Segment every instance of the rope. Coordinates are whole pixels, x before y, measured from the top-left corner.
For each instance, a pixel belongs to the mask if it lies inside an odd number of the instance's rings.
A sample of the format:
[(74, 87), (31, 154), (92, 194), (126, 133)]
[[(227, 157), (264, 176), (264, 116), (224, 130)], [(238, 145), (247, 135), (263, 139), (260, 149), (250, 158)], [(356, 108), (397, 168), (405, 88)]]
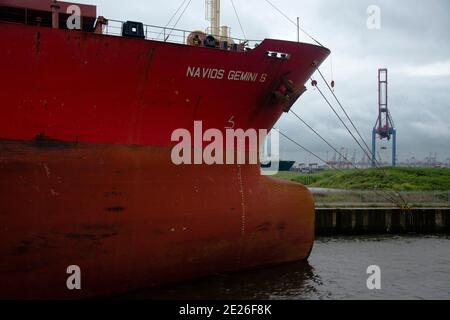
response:
[(329, 85), (319, 68), (317, 68), (317, 70), (325, 83), (340, 107), (351, 124), (357, 133), (359, 137), (366, 147), (368, 151), (372, 154), (372, 152), (362, 136), (359, 131), (356, 127), (354, 123), (337, 97)]
[[(305, 125), (312, 131), (329, 146), (346, 161), (355, 169), (358, 170), (362, 170), (356, 166), (353, 162), (348, 160), (346, 156), (345, 156), (334, 147), (321, 135), (307, 123), (291, 109), (291, 113), (294, 115)], [(403, 206), (398, 203), (393, 196), (392, 196), (386, 191), (380, 191), (385, 193), (385, 195), (384, 195), (379, 192), (375, 190), (374, 189), (375, 194), (382, 196), (384, 199), (388, 200), (394, 204), (401, 208), (403, 208)], [(329, 166), (341, 172), (345, 172), (339, 169), (341, 168), (339, 168), (335, 167), (329, 163), (330, 162), (325, 161), (313, 153), (311, 151), (300, 145), (296, 142), (289, 138), (285, 135), (283, 134), (284, 137), (288, 139), (292, 142), (298, 145), (304, 150), (310, 153), (320, 160), (325, 163)]]
[(172, 28), (171, 29), (170, 33), (168, 35), (165, 39), (165, 41), (167, 41), (171, 35), (173, 31), (176, 27), (186, 11), (192, 1), (193, 0), (189, 0), (189, 2), (187, 4), (179, 17)]
[[(346, 161), (350, 163), (351, 163), (344, 155), (333, 146), (321, 135), (307, 123), (296, 113), (291, 109), (290, 112), (296, 117), (306, 126), (312, 131), (323, 141), (330, 147)], [(325, 163), (327, 163), (326, 161)], [(353, 166), (353, 163), (352, 164)]]
[[(182, 2), (170, 19), (164, 27), (164, 29), (166, 29), (178, 13), (184, 5), (188, 0), (183, 0)], [(157, 40), (160, 37), (163, 32), (162, 30), (158, 35)]]
[[(329, 85), (319, 68), (316, 69), (319, 73), (322, 79), (325, 83), (335, 99), (339, 105), (349, 121), (366, 147), (369, 154), (368, 154), (364, 150), (361, 145), (357, 140), (352, 133), (350, 133), (354, 139), (362, 149), (366, 155), (370, 158), (375, 159), (375, 166), (380, 169), (381, 169), (382, 173), (387, 177), (387, 173), (383, 168), (381, 165), (380, 161), (376, 159), (376, 157), (369, 147), (356, 127), (348, 114), (338, 98), (337, 97)], [(408, 205), (405, 199), (398, 193), (397, 192), (397, 196), (402, 200), (404, 206), (408, 208)], [(349, 130), (342, 120), (337, 114), (336, 111), (335, 113), (347, 129), (348, 130)], [(318, 89), (320, 93), (320, 89), (318, 88)], [(328, 102), (326, 98), (324, 99)], [(322, 96), (324, 95), (321, 92)], [(333, 111), (335, 111), (333, 107)]]
[[(318, 91), (332, 110), (341, 122), (352, 137), (364, 153), (364, 154), (370, 158), (373, 154), (369, 149), (369, 152), (365, 149), (364, 148), (355, 136), (351, 131), (332, 105), (320, 89), (316, 83), (316, 87)], [(400, 194), (396, 192), (396, 196), (402, 201), (403, 205), (398, 207), (402, 208), (407, 208), (409, 207), (407, 202), (406, 201)], [(376, 159), (376, 164), (377, 168), (381, 169), (382, 173), (386, 176), (387, 176), (387, 174), (385, 170), (380, 166), (378, 161)], [(330, 91), (332, 91), (327, 82), (324, 80), (328, 87)], [(323, 75), (319, 72), (323, 79), (324, 79)], [(349, 115), (346, 112), (347, 116)], [(319, 70), (318, 67), (317, 70)], [(365, 144), (364, 140), (363, 141)]]
[[(307, 148), (300, 144), (296, 141), (291, 138), (282, 132), (278, 129), (277, 129), (282, 136), (288, 140), (295, 144), (302, 149), (308, 153), (312, 155), (321, 161), (325, 163), (326, 163), (326, 161), (316, 154)], [(332, 167), (335, 169), (341, 172), (345, 172), (344, 171), (339, 169), (340, 168)]]
[(239, 16), (233, 0), (230, 0), (234, 10), (236, 16), (241, 29), (242, 33), (244, 37), (244, 39), (247, 39), (247, 37), (243, 27)]
[(316, 87), (318, 91), (335, 114), (341, 122), (352, 137), (356, 142), (363, 152), (370, 158), (370, 155), (364, 148), (351, 131), (341, 117), (337, 112), (336, 110), (329, 101), (317, 85), (314, 87)]
[(264, 0), (277, 11), (285, 18), (294, 25), (298, 28), (307, 36), (319, 45), (323, 47), (324, 47), (321, 43), (312, 36), (305, 30), (299, 25), (290, 18), (280, 9), (274, 5), (271, 1), (267, 0)]

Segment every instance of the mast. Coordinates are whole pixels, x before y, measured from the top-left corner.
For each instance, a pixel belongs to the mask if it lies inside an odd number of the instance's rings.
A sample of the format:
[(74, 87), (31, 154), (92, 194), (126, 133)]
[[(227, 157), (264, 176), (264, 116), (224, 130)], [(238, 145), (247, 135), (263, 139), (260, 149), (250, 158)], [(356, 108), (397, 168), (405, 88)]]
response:
[(221, 34), (220, 21), (220, 0), (206, 0), (206, 20), (211, 22), (211, 25), (208, 31), (212, 35), (218, 38)]

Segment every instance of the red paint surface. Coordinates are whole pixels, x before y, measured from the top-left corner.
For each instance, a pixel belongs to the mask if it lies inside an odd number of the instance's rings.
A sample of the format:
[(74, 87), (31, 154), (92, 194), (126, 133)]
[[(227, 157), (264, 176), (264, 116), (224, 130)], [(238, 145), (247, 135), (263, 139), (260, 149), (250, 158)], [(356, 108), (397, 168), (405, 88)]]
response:
[[(300, 185), (260, 176), (259, 166), (174, 166), (170, 159), (171, 132), (177, 128), (192, 129), (194, 120), (201, 120), (205, 128), (227, 128), (232, 117), (237, 128), (271, 129), (282, 113), (283, 105), (273, 102), (272, 93), (285, 73), (300, 87), (313, 72), (313, 61), (321, 63), (330, 52), (326, 49), (311, 45), (265, 39), (257, 49), (242, 53), (12, 24), (0, 23), (0, 213), (0, 298), (75, 298), (114, 294), (128, 290), (174, 282), (209, 274), (303, 259), (309, 254), (314, 239), (314, 204), (310, 192)], [(268, 73), (265, 83), (186, 78), (187, 66)], [(82, 270), (82, 291), (69, 291), (66, 287), (66, 267), (78, 264)], [(30, 141), (39, 134), (60, 140), (79, 143), (50, 145)], [(279, 60), (263, 55), (268, 50), (291, 54), (291, 60)]]
[[(54, 0), (0, 0), (0, 6), (14, 7), (25, 8), (35, 10), (51, 12), (51, 6), (54, 2)], [(69, 6), (73, 5), (77, 5), (81, 10), (82, 16), (87, 17), (92, 17), (97, 18), (97, 13), (96, 6), (83, 4), (75, 3), (64, 1), (58, 1), (58, 5), (60, 6), (60, 12), (66, 13)]]
[[(210, 274), (304, 259), (309, 255), (314, 237), (314, 204), (310, 192), (301, 185), (260, 176), (258, 166), (173, 166), (170, 161), (170, 149), (114, 145), (104, 146), (80, 145), (54, 148), (38, 147), (30, 143), (2, 142), (0, 146), (0, 291), (0, 298), (75, 298), (105, 295), (180, 281)], [(82, 291), (69, 291), (66, 286), (66, 268), (70, 265), (79, 265), (82, 271)]]
[[(282, 75), (289, 73), (289, 77), (299, 86), (304, 84), (314, 70), (313, 61), (321, 62), (330, 52), (326, 49), (312, 45), (272, 40), (266, 40), (257, 48), (249, 52), (233, 52), (158, 42), (132, 39), (29, 26), (0, 23), (0, 37), (2, 45), (0, 52), (0, 100), (2, 104), (0, 123), (0, 138), (28, 140), (42, 133), (54, 139), (96, 143), (138, 144), (168, 146), (172, 132), (178, 128), (192, 129), (194, 120), (202, 120), (204, 129), (229, 127), (229, 120), (233, 117), (237, 128), (270, 129), (282, 114), (282, 105), (273, 103), (272, 92)], [(188, 66), (248, 71), (268, 75), (265, 83), (226, 80), (196, 79), (186, 77)], [(267, 49), (291, 54), (291, 60), (283, 60), (265, 57)]]

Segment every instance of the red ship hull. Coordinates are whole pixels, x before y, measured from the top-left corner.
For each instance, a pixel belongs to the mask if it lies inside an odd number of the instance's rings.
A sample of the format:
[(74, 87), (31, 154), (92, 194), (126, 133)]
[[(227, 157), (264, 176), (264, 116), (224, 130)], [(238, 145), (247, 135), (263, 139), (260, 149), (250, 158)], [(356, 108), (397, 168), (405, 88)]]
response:
[[(276, 40), (265, 40), (255, 49), (248, 52), (234, 52), (152, 41), (148, 41), (70, 31), (0, 23), (0, 36), (4, 48), (0, 54), (2, 72), (0, 98), (3, 107), (0, 122), (0, 137), (4, 138), (30, 140), (40, 133), (57, 140), (97, 143), (136, 144), (168, 146), (173, 131), (178, 128), (192, 128), (194, 120), (202, 120), (204, 128), (215, 128), (222, 129), (230, 125), (229, 120), (233, 119), (236, 128), (271, 129), (283, 112), (283, 106), (273, 102), (272, 93), (275, 83), (286, 73), (294, 83), (303, 85), (329, 53), (327, 49), (316, 46)], [(228, 80), (235, 75), (237, 70), (259, 75), (255, 81)], [(224, 78), (220, 80), (208, 78), (204, 73), (208, 69), (224, 70)], [(283, 60), (264, 56), (266, 51), (284, 52), (291, 55), (291, 59)], [(200, 77), (188, 76), (188, 67), (200, 69)], [(266, 74), (265, 81), (261, 83), (261, 77)]]
[[(287, 75), (297, 85), (303, 85), (329, 53), (327, 49), (311, 45), (271, 40), (267, 40), (250, 52), (234, 52), (164, 43), (5, 23), (0, 23), (0, 67), (2, 73), (0, 83), (0, 298), (79, 298), (106, 295), (184, 280), (219, 272), (226, 272), (308, 258), (314, 239), (314, 203), (310, 193), (304, 186), (261, 176), (259, 165), (175, 166), (170, 159), (171, 133), (178, 128), (192, 129), (194, 120), (202, 121), (204, 128), (224, 129), (233, 121), (236, 128), (270, 129), (283, 113), (283, 103), (273, 103), (272, 91), (281, 77)], [(66, 286), (67, 268), (70, 264), (81, 267), (82, 289), (70, 291)], [(229, 76), (234, 70), (257, 74), (256, 81), (236, 80)], [(224, 70), (224, 79), (205, 78), (203, 68)], [(265, 55), (266, 50), (291, 54), (290, 60), (275, 59)], [(202, 68), (198, 78), (192, 68)], [(55, 140), (35, 140), (45, 136)]]
[[(309, 255), (314, 237), (314, 204), (310, 192), (300, 185), (260, 176), (258, 166), (175, 166), (170, 163), (170, 149), (163, 148), (111, 145), (89, 145), (46, 147), (29, 143), (5, 142), (1, 144), (0, 217), (2, 228), (0, 252), (0, 298), (74, 298), (107, 295), (189, 279), (210, 274), (304, 259)], [(71, 264), (81, 267), (82, 287), (80, 291), (69, 291), (66, 286), (66, 270)]]

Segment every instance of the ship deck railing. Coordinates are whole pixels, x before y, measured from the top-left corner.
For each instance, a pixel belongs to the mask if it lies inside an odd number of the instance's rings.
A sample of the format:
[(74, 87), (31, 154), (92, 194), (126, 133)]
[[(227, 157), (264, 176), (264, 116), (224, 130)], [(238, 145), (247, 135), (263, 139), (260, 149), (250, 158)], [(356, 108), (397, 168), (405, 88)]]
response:
[[(52, 13), (49, 11), (42, 11), (30, 10), (12, 5), (3, 6), (0, 16), (0, 21), (19, 23), (23, 23), (29, 25), (38, 25), (48, 27), (52, 27)], [(144, 28), (145, 39), (149, 40), (173, 43), (182, 44), (187, 44), (188, 37), (193, 31), (183, 30), (174, 28), (143, 24)], [(122, 36), (122, 29), (125, 21), (123, 21), (112, 19), (107, 19), (107, 24), (103, 25), (102, 32), (103, 34), (115, 36)], [(242, 39), (230, 37), (215, 37), (219, 40), (223, 40), (227, 41), (229, 45), (234, 44), (245, 44), (244, 49), (252, 49), (262, 42), (261, 40), (256, 40)], [(81, 30), (89, 32), (94, 32), (94, 25), (88, 25), (92, 22), (90, 20), (83, 25)], [(60, 27), (63, 28), (65, 23), (60, 20)], [(196, 30), (195, 32), (204, 32), (202, 31)], [(40, 19), (39, 23), (36, 19)], [(10, 10), (5, 10), (7, 7)]]
[[(187, 44), (188, 36), (193, 32), (199, 32), (199, 30), (191, 31), (173, 28), (157, 26), (153, 25), (143, 24), (145, 37), (146, 40), (158, 41), (171, 43), (182, 44)], [(122, 36), (122, 32), (123, 26), (125, 22), (120, 20), (108, 19), (108, 23), (103, 26), (103, 34), (107, 35), (116, 36)], [(259, 40), (248, 40), (230, 37), (226, 37), (228, 41), (231, 40), (236, 44), (245, 44), (246, 48), (251, 49), (255, 47), (263, 41)]]

